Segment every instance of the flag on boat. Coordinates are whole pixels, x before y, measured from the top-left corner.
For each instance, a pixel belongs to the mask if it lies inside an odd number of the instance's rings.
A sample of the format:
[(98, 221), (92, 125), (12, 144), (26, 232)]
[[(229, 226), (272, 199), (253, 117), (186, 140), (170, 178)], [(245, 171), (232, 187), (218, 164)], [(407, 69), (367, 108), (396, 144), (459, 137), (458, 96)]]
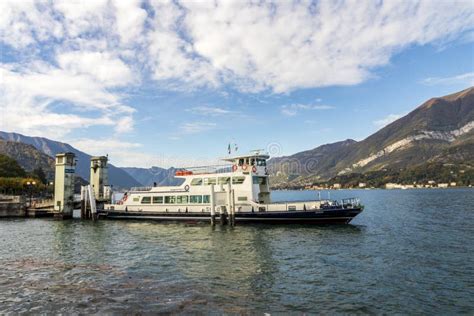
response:
[(238, 148), (238, 145), (237, 144), (233, 144), (235, 145), (234, 150), (234, 152), (237, 152)]
[(228, 154), (231, 154), (231, 145), (229, 142), (228, 147)]

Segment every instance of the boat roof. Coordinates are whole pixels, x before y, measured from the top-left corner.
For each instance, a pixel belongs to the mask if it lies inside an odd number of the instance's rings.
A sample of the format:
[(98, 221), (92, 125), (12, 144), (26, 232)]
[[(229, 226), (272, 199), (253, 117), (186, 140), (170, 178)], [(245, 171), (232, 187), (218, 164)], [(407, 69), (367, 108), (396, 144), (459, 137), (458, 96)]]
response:
[(235, 155), (221, 158), (221, 160), (226, 161), (232, 162), (239, 159), (248, 158), (255, 158), (268, 159), (270, 158), (269, 154), (265, 153), (262, 153), (258, 151), (250, 153), (247, 154), (237, 155)]

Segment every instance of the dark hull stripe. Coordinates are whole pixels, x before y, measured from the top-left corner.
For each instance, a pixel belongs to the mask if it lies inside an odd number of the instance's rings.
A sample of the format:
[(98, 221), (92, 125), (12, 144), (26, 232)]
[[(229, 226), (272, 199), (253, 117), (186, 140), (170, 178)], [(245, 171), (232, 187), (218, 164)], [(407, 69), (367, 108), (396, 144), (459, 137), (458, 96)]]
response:
[[(260, 212), (236, 213), (236, 222), (261, 223), (304, 223), (313, 224), (348, 223), (361, 212), (361, 209), (342, 209), (338, 210), (323, 211), (287, 212)], [(99, 213), (100, 218), (119, 219), (135, 219), (169, 221), (195, 221), (210, 222), (210, 213), (165, 213), (143, 212), (126, 212), (118, 211), (104, 212)], [(219, 221), (219, 215), (216, 215), (216, 220)]]

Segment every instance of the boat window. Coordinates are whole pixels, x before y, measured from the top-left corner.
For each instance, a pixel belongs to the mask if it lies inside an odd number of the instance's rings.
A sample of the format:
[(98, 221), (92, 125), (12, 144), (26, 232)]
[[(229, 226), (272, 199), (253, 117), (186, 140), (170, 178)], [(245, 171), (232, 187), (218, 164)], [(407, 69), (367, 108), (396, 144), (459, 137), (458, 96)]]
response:
[(218, 184), (228, 184), (230, 181), (230, 177), (219, 177), (218, 180)]
[(202, 196), (200, 195), (191, 195), (190, 198), (190, 203), (191, 203), (195, 204), (202, 203)]
[(133, 200), (133, 202), (139, 202), (139, 197), (134, 197)]
[(203, 203), (210, 203), (210, 195), (203, 195)]
[(207, 185), (216, 184), (216, 178), (204, 178), (204, 185)]
[(163, 202), (163, 196), (153, 196), (153, 203), (156, 204), (162, 204)]
[(146, 197), (142, 197), (141, 202), (141, 204), (151, 204), (151, 197), (149, 196), (144, 196)]
[(202, 178), (195, 178), (191, 181), (191, 185), (194, 186), (202, 185), (203, 181)]
[(176, 197), (174, 196), (165, 196), (165, 204), (175, 204), (176, 200)]
[(242, 159), (239, 159), (238, 164), (240, 166), (242, 166), (244, 163), (244, 159), (240, 158)]
[(182, 195), (184, 196), (177, 196), (176, 199), (176, 203), (179, 204), (187, 204), (188, 202), (188, 196), (186, 195)]
[(247, 201), (247, 197), (245, 196), (239, 196), (238, 199), (238, 201)]
[(242, 184), (244, 182), (245, 178), (246, 177), (242, 177), (241, 176), (237, 177), (232, 177), (232, 184)]
[(255, 159), (252, 158), (250, 161), (250, 165), (255, 165)]
[(266, 185), (267, 181), (266, 182), (266, 177), (260, 177), (254, 176), (253, 179), (253, 184), (255, 184)]
[(257, 159), (257, 166), (266, 166), (266, 160), (264, 159)]

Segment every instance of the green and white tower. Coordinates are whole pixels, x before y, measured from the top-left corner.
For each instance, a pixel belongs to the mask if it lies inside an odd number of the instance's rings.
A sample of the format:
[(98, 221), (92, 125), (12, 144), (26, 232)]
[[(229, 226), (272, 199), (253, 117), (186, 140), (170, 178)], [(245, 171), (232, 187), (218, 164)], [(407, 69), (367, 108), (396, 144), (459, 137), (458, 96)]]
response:
[(64, 219), (72, 217), (74, 205), (74, 190), (75, 170), (76, 162), (74, 153), (68, 153), (61, 153), (56, 155), (55, 170), (55, 179), (54, 202), (54, 207), (55, 217)]
[(93, 189), (95, 199), (99, 201), (109, 200), (110, 198), (108, 180), (108, 158), (105, 156), (97, 156), (95, 157), (91, 157), (90, 183)]

